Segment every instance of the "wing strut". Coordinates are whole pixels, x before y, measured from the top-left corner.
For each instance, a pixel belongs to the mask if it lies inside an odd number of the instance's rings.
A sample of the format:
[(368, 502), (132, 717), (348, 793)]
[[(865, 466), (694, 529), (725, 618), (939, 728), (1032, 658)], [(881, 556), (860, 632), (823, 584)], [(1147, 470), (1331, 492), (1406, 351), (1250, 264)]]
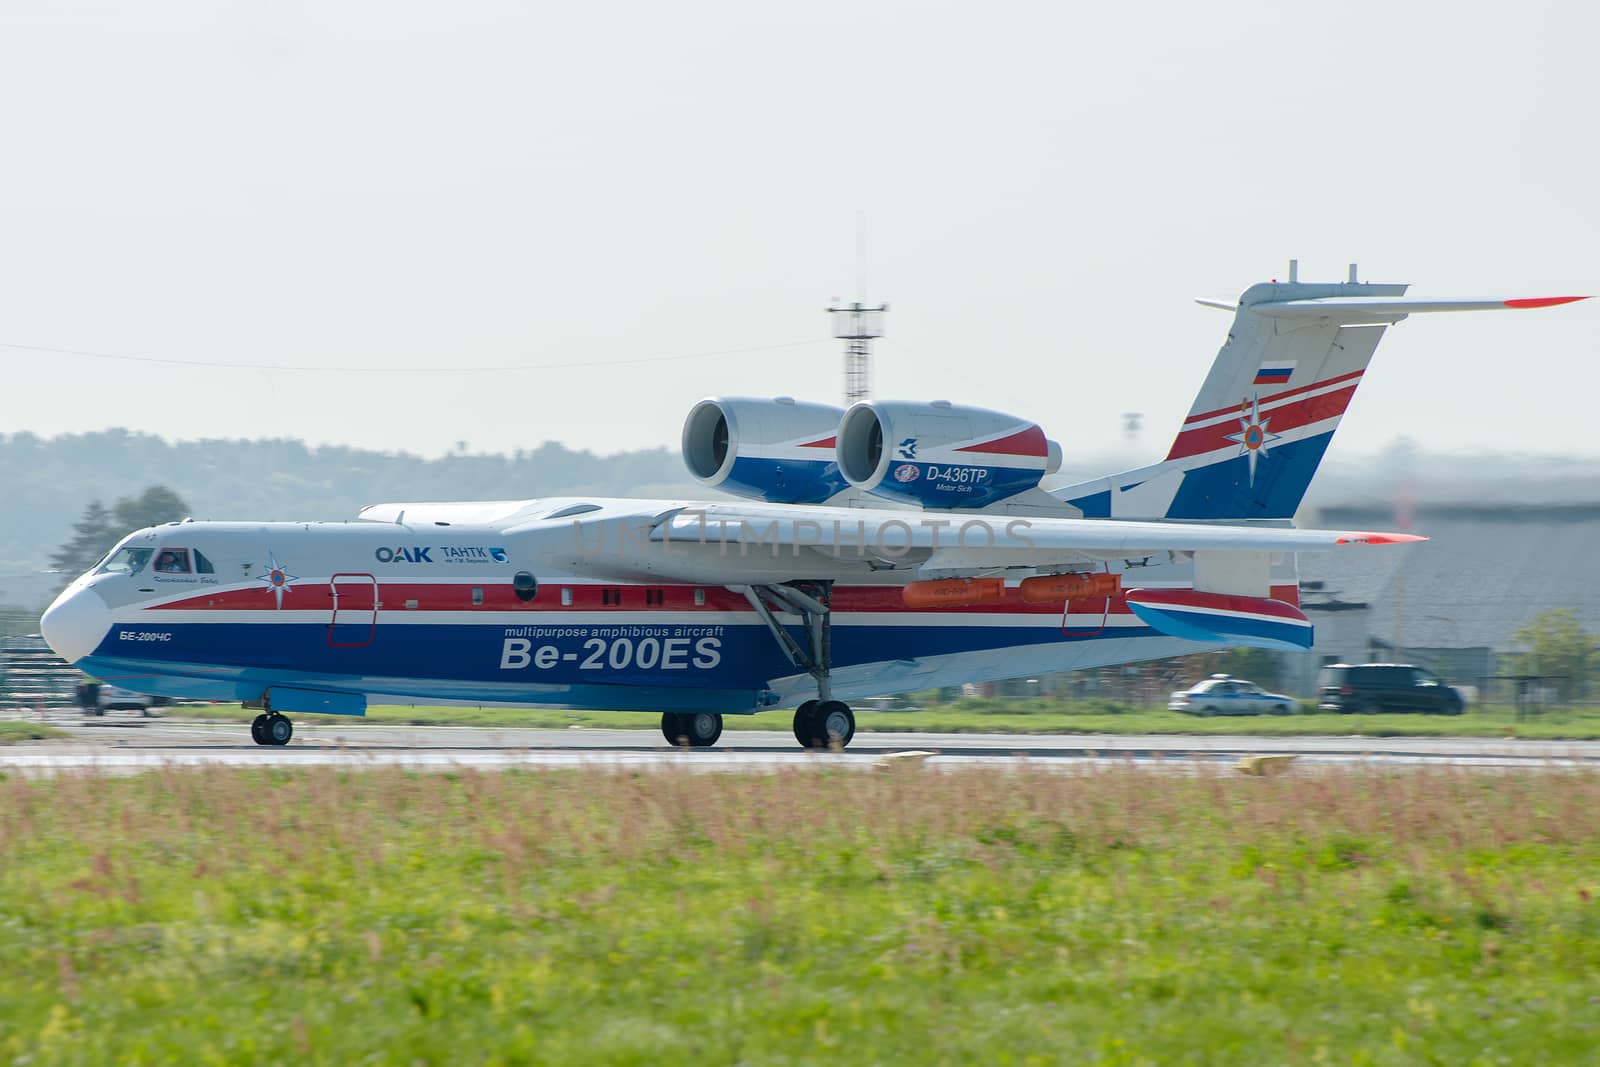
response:
[[(758, 585), (729, 587), (745, 596), (785, 654), (796, 667), (809, 673), (816, 680), (819, 701), (831, 701), (831, 580), (807, 584), (816, 588), (817, 596), (791, 585)], [(777, 603), (779, 609), (800, 615), (806, 628), (809, 649), (802, 648), (777, 618), (767, 603), (768, 598)]]

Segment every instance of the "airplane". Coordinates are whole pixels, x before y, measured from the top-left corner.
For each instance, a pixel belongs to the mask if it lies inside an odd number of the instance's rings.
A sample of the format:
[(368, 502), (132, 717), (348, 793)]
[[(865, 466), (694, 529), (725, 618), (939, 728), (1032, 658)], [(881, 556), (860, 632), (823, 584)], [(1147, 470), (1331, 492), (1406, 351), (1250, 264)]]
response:
[(1162, 658), (1234, 646), (1308, 649), (1313, 628), (1299, 607), (1294, 553), (1424, 540), (1412, 534), (1296, 529), (1291, 521), (1386, 329), (1414, 313), (1551, 307), (1585, 297), (1461, 300), (1408, 299), (1406, 285), (1358, 282), (1302, 283), (1292, 262), (1288, 281), (1253, 284), (1235, 301), (1199, 301), (1232, 313), (1230, 330), (1165, 458), (1148, 466), (1046, 491), (1041, 484), (1061, 466), (1062, 449), (1029, 419), (946, 402), (860, 401), (847, 409), (789, 399), (709, 398), (692, 407), (682, 429), (683, 458), (696, 481), (730, 495), (709, 501), (586, 498), (376, 504), (343, 522), (182, 522), (132, 532), (44, 612), (40, 629), (53, 650), (95, 678), (154, 696), (239, 701), (258, 712), (250, 731), (260, 745), (286, 745), (294, 730), (287, 713), (364, 714), (369, 703), (454, 703), (658, 712), (666, 741), (695, 749), (716, 744), (726, 716), (794, 706), (793, 735), (806, 748), (843, 748), (856, 733), (851, 698)]

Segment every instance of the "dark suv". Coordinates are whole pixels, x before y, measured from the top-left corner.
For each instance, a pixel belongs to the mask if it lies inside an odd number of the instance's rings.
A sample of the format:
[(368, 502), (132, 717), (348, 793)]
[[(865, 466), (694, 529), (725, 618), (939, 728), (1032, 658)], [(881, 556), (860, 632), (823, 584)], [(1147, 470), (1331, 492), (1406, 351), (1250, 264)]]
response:
[(1456, 715), (1463, 711), (1464, 701), (1459, 691), (1443, 682), (1429, 670), (1411, 665), (1389, 664), (1332, 664), (1323, 668), (1319, 680), (1319, 710), (1347, 713), (1418, 712)]

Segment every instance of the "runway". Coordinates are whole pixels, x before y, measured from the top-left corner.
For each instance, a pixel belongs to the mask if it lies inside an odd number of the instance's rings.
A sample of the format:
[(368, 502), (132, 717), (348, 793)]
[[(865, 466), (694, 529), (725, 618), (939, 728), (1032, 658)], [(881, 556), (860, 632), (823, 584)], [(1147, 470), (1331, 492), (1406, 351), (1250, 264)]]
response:
[(807, 752), (785, 732), (727, 731), (713, 749), (670, 749), (656, 731), (629, 729), (546, 729), (297, 723), (293, 743), (281, 748), (255, 746), (245, 724), (165, 719), (57, 720), (52, 722), (65, 737), (0, 747), (0, 773), (40, 775), (80, 771), (123, 774), (168, 767), (225, 766), (247, 767), (400, 766), (421, 769), (540, 767), (604, 767), (622, 770), (753, 771), (813, 769), (869, 770), (909, 760), (934, 768), (985, 765), (1069, 771), (1132, 765), (1183, 772), (1205, 767), (1228, 768), (1253, 755), (1294, 755), (1294, 767), (1375, 766), (1461, 768), (1494, 771), (1600, 768), (1600, 741), (1544, 741), (1468, 738), (1263, 737), (1163, 735), (1064, 735), (859, 733), (845, 752)]

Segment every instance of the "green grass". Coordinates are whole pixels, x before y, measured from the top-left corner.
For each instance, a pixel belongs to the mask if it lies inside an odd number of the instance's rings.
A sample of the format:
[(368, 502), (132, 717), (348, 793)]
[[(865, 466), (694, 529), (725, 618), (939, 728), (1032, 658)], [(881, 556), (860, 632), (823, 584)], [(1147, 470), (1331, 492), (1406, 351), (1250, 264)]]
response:
[(0, 745), (12, 744), (20, 741), (44, 739), (60, 736), (60, 732), (44, 724), (24, 721), (8, 721), (0, 721)]
[(978, 771), (713, 775), (587, 771), (433, 774), (325, 769), (296, 772), (219, 769), (0, 783), (0, 1063), (617, 1063), (1592, 1064), (1600, 1032), (1600, 774), (1477, 776), (1453, 772), (1289, 774), (1280, 778), (1183, 777), (1123, 768), (1077, 776)]
[[(1539, 739), (1600, 739), (1600, 708), (1554, 710), (1519, 722), (1512, 708), (1475, 708), (1458, 717), (1413, 714), (1349, 715), (1312, 713), (1283, 716), (1198, 717), (1151, 707), (1122, 706), (1106, 700), (1069, 702), (1048, 698), (967, 700), (917, 711), (858, 711), (858, 731), (886, 732), (1065, 734), (1095, 733), (1302, 736), (1320, 735), (1521, 737)], [(656, 730), (660, 717), (653, 714), (483, 707), (371, 707), (365, 721), (387, 723), (563, 728), (571, 726)], [(745, 716), (725, 716), (725, 730), (790, 730), (792, 708)], [(246, 722), (257, 713), (234, 705), (187, 705), (164, 712), (174, 717), (218, 718)], [(351, 718), (294, 714), (295, 721), (351, 723)]]

